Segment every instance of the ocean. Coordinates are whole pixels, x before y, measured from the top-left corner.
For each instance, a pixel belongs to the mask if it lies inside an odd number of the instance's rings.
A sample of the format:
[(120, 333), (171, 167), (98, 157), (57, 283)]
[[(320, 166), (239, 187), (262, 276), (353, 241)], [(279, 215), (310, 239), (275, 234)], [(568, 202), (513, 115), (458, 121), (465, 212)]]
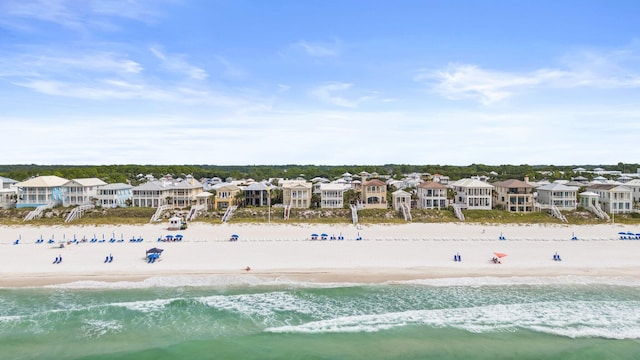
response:
[(605, 278), (576, 276), (497, 278), (493, 277), (430, 279), (379, 284), (323, 284), (261, 279), (253, 276), (213, 276), (209, 277), (159, 277), (140, 282), (79, 282), (49, 287), (0, 289), (0, 359), (378, 359), (640, 359), (640, 281), (629, 278)]

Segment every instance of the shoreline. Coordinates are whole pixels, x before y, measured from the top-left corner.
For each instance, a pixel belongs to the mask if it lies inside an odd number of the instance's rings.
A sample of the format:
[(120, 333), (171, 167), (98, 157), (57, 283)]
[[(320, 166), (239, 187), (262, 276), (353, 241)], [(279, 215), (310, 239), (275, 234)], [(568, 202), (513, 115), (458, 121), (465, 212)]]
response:
[[(169, 278), (179, 282), (183, 277), (200, 278), (220, 277), (232, 284), (251, 280), (268, 281), (286, 280), (315, 283), (379, 283), (428, 279), (497, 277), (549, 277), (568, 276), (640, 278), (639, 241), (620, 241), (617, 232), (628, 230), (626, 226), (596, 225), (496, 225), (453, 223), (381, 225), (262, 224), (215, 224), (191, 223), (188, 229), (181, 231), (168, 231), (165, 224), (101, 226), (0, 226), (0, 270), (4, 275), (0, 280), (0, 287), (33, 287), (66, 284), (77, 282), (141, 282), (156, 278)], [(165, 249), (158, 262), (150, 264), (145, 260), (145, 251), (153, 246)], [(95, 243), (76, 241), (85, 237), (90, 238), (95, 237), (116, 237), (125, 240), (117, 243)], [(182, 242), (158, 242), (156, 238), (179, 233), (185, 235)], [(343, 236), (344, 240), (309, 240), (312, 233)], [(501, 264), (492, 263), (493, 252), (507, 253)], [(128, 242), (130, 237), (144, 237), (144, 242)], [(239, 241), (229, 242), (230, 234), (239, 234)], [(109, 254), (115, 258), (111, 264), (102, 262)], [(59, 264), (53, 264), (52, 260), (60, 255), (64, 260)], [(563, 257), (561, 262), (551, 259), (556, 252)], [(461, 254), (461, 262), (453, 262), (454, 254)], [(46, 244), (48, 238), (56, 239), (54, 244)], [(41, 236), (46, 243), (35, 243)], [(20, 243), (12, 245), (18, 237)], [(65, 248), (58, 246), (63, 240)], [(507, 240), (497, 240), (503, 235)]]

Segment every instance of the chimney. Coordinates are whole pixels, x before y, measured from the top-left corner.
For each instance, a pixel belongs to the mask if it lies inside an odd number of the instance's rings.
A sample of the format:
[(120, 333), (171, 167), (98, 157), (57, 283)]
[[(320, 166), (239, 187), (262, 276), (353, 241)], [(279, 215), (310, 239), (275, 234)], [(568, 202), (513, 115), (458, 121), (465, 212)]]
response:
[(524, 181), (525, 183), (529, 183), (529, 177), (528, 176), (524, 176)]

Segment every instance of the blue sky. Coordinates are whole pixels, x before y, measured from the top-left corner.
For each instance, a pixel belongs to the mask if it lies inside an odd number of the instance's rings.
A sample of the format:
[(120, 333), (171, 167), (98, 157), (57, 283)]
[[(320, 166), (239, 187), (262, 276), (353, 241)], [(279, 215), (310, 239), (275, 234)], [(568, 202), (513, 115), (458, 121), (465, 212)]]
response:
[(640, 161), (640, 4), (636, 1), (481, 1), (269, 0), (5, 0), (0, 3), (0, 92), (4, 150), (1, 164), (216, 164), (223, 165), (318, 164), (531, 164), (609, 164)]

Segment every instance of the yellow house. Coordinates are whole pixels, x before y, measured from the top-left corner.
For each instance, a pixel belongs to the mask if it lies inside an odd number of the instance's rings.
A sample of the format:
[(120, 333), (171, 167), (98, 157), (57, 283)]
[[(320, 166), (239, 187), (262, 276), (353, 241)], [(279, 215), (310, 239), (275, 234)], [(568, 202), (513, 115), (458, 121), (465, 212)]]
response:
[(386, 185), (383, 181), (376, 179), (369, 180), (363, 179), (361, 190), (362, 195), (361, 198), (365, 209), (386, 209), (388, 205), (386, 197), (387, 193), (387, 189)]
[(214, 200), (214, 209), (225, 209), (231, 206), (237, 205), (236, 196), (241, 190), (238, 186), (231, 184), (221, 184), (218, 186), (214, 186), (214, 189), (216, 192)]
[(288, 204), (292, 208), (309, 208), (311, 205), (312, 187), (312, 183), (302, 180), (290, 180), (282, 182), (283, 198), (283, 203), (286, 207)]

